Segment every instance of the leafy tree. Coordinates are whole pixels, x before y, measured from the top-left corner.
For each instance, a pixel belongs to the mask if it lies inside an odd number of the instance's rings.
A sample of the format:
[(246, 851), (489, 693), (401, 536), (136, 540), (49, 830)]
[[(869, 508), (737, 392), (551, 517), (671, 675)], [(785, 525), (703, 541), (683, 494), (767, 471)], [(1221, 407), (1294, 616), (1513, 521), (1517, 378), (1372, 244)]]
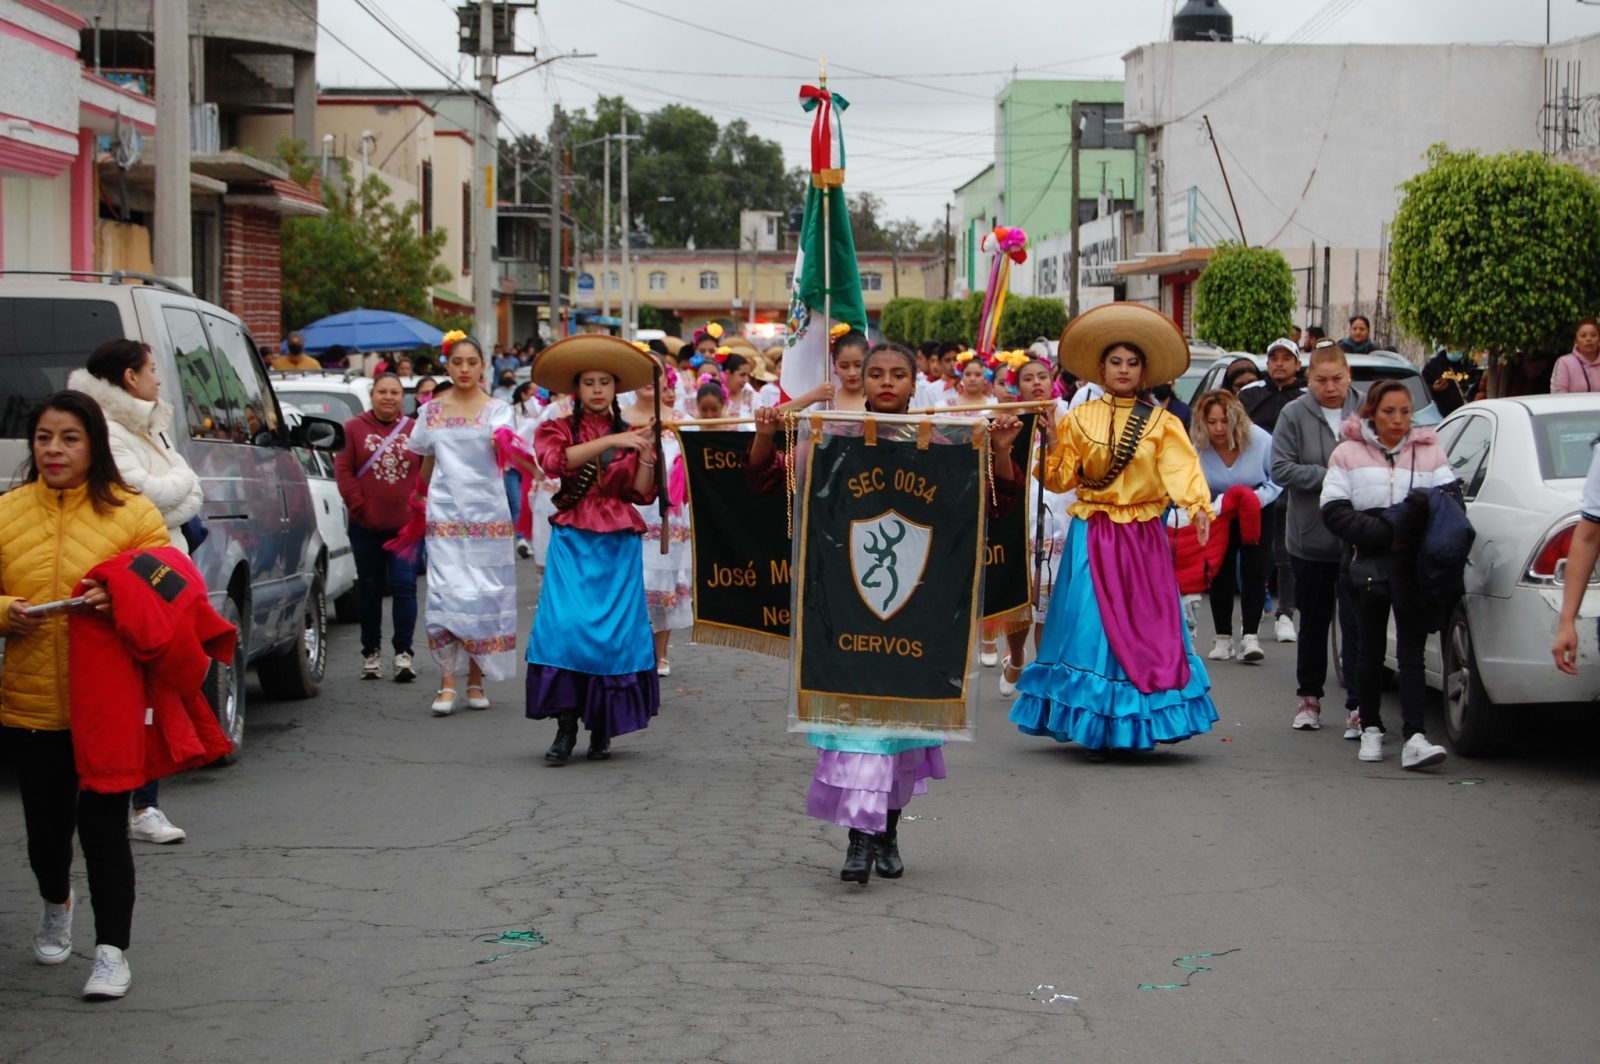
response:
[(911, 311), (913, 305), (925, 302), (909, 297), (898, 297), (887, 302), (880, 315), (879, 328), (886, 341), (915, 345), (921, 341), (920, 336), (914, 336), (912, 332)]
[(1058, 338), (1067, 325), (1066, 307), (1058, 300), (1046, 297), (1026, 297), (1010, 296), (1005, 303), (999, 324), (998, 346), (1004, 350), (1025, 348), (1041, 337), (1052, 340)]
[[(282, 230), (282, 311), (285, 328), (298, 328), (328, 315), (360, 307), (390, 310), (427, 318), (432, 311), (429, 288), (451, 282), (451, 272), (435, 261), (446, 241), (446, 230), (437, 229), (425, 235), (419, 233), (420, 205), (413, 200), (398, 208), (388, 198), (388, 187), (375, 172), (358, 185), (353, 184), (348, 160), (340, 160), (340, 179), (323, 185), (323, 201), (329, 212), (321, 218), (301, 217), (284, 219)], [(291, 142), (279, 145), (279, 158), (292, 174), (309, 181), (304, 146)]]
[(1489, 349), (1501, 363), (1526, 355), (1566, 350), (1576, 320), (1600, 308), (1600, 185), (1577, 170), (1528, 151), (1485, 156), (1435, 145), (1428, 152), (1428, 167), (1400, 186), (1404, 194), (1392, 230), (1390, 300), (1397, 322), (1411, 336), (1465, 350)]
[(926, 312), (922, 339), (966, 344), (971, 343), (972, 332), (966, 326), (962, 301), (952, 299), (931, 302)]
[(962, 342), (975, 342), (986, 292), (980, 291), (972, 291), (960, 300), (962, 320), (962, 327), (965, 337), (972, 338)]
[(1287, 335), (1291, 326), (1295, 304), (1293, 272), (1281, 253), (1275, 249), (1249, 248), (1239, 243), (1224, 243), (1218, 247), (1196, 283), (1194, 317), (1197, 337), (1229, 350), (1260, 352), (1276, 337)]

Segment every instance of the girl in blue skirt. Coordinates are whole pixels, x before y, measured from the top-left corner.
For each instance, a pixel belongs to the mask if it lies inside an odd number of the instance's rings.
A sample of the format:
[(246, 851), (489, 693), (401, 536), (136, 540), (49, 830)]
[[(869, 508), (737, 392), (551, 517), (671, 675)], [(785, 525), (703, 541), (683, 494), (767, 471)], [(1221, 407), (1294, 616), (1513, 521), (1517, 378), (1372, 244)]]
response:
[(657, 425), (630, 428), (622, 418), (616, 396), (654, 383), (655, 362), (632, 344), (607, 335), (581, 335), (561, 340), (539, 353), (531, 378), (552, 393), (573, 395), (572, 415), (543, 421), (534, 434), (534, 450), (541, 468), (560, 480), (540, 597), (527, 649), (526, 714), (531, 719), (557, 719), (557, 736), (544, 757), (553, 764), (565, 764), (573, 753), (580, 720), (590, 734), (588, 760), (607, 760), (612, 738), (645, 728), (660, 706), (656, 660), (642, 577), (642, 519), (634, 505), (652, 503), (656, 498)]

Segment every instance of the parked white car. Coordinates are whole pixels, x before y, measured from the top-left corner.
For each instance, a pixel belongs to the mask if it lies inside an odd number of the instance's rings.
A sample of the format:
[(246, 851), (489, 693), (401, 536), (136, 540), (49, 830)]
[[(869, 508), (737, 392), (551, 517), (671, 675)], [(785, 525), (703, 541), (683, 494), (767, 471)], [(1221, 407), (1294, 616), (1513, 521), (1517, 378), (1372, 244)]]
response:
[(294, 405), (305, 414), (326, 418), (342, 423), (370, 409), (372, 380), (356, 371), (326, 370), (319, 372), (272, 371), (271, 376), (274, 389), (285, 401)]
[[(358, 619), (355, 586), (357, 577), (349, 531), (348, 511), (336, 484), (333, 454), (296, 446), (292, 451), (305, 471), (312, 499), (318, 530), (327, 550), (327, 566), (325, 580), (326, 595), (338, 622), (351, 623)], [(285, 418), (292, 430), (306, 413), (293, 401), (299, 397), (285, 389), (281, 406)], [(343, 421), (336, 412), (325, 414), (318, 412), (317, 416)]]
[[(1600, 430), (1600, 393), (1485, 400), (1461, 407), (1439, 424), (1440, 439), (1463, 486), (1468, 514), (1477, 534), (1465, 576), (1465, 597), (1441, 635), (1430, 636), (1424, 653), (1427, 683), (1443, 692), (1447, 735), (1456, 752), (1470, 757), (1495, 753), (1503, 747), (1519, 705), (1593, 703), (1600, 699), (1600, 649), (1596, 625), (1600, 618), (1600, 581), (1591, 580), (1580, 613), (1579, 676), (1557, 672), (1550, 650), (1562, 602), (1567, 552), (1578, 522), (1581, 491)], [(1390, 668), (1395, 667), (1392, 625), (1386, 654)]]

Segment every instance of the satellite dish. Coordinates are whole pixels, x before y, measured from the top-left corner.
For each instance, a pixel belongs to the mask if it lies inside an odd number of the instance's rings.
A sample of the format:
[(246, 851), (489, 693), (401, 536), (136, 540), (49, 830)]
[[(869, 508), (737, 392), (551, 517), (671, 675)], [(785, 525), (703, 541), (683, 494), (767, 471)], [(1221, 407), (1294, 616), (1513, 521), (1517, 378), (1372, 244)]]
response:
[(119, 113), (116, 119), (116, 141), (113, 147), (113, 158), (120, 169), (127, 170), (137, 163), (142, 153), (142, 137), (131, 119)]

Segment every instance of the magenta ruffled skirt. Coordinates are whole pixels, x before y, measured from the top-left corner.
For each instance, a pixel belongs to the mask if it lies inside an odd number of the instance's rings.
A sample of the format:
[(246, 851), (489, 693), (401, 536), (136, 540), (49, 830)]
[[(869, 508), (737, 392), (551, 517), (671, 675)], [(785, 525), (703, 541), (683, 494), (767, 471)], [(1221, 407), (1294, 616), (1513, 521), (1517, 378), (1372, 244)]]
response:
[(876, 833), (886, 831), (888, 810), (905, 808), (914, 795), (926, 794), (928, 780), (947, 778), (941, 746), (914, 748), (895, 754), (876, 754), (819, 749), (813, 779), (807, 794), (806, 811), (808, 815), (845, 827)]

